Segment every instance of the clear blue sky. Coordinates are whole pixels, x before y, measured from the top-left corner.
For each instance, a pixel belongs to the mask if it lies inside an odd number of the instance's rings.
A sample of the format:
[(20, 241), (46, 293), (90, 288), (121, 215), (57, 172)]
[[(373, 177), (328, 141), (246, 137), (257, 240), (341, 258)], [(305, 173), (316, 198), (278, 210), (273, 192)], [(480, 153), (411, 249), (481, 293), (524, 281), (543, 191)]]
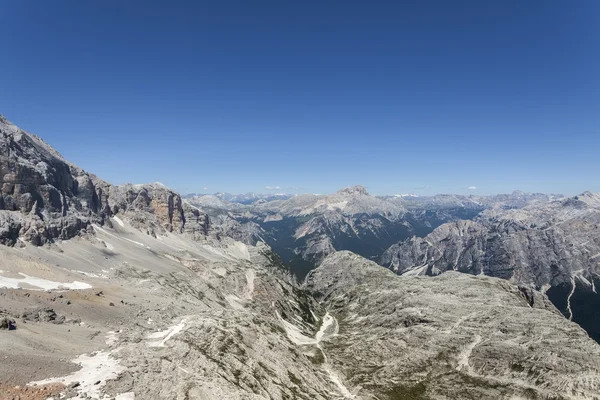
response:
[(128, 1), (32, 0), (2, 2), (0, 82), (0, 112), (24, 129), (41, 136), (69, 160), (113, 183), (160, 181), (182, 192), (266, 192), (265, 187), (298, 188), (303, 192), (329, 192), (348, 185), (363, 184), (373, 193), (496, 193), (517, 190), (572, 193), (600, 190), (600, 0), (416, 1)]

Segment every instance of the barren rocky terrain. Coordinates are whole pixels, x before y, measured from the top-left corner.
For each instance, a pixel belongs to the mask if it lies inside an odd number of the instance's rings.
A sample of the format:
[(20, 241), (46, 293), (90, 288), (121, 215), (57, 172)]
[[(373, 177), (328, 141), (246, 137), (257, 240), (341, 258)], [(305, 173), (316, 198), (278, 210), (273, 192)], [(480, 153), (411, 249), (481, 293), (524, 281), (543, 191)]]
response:
[(161, 184), (113, 186), (69, 163), (44, 142), (2, 119), (0, 126), (2, 201), (0, 205), (0, 374), (0, 399), (246, 399), (534, 399), (600, 399), (600, 347), (578, 325), (564, 317), (540, 290), (496, 278), (448, 271), (432, 277), (406, 273), (401, 277), (354, 253), (342, 251), (327, 255), (304, 282), (297, 282), (276, 253), (260, 239), (248, 244), (238, 240), (239, 226), (225, 215), (220, 218), (189, 203)]

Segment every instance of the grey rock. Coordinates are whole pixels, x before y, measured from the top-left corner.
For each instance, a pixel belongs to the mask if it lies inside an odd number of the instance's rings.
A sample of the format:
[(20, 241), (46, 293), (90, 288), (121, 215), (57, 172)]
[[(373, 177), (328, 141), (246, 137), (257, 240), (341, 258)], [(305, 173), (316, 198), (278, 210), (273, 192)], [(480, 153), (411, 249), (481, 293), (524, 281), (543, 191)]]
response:
[(16, 321), (13, 319), (7, 316), (0, 316), (0, 330), (15, 330), (16, 328)]
[(524, 285), (531, 285), (538, 289), (570, 282), (573, 277), (580, 276), (587, 279), (597, 275), (600, 265), (600, 194), (585, 193), (580, 196), (551, 202), (531, 205), (521, 209), (494, 209), (486, 211), (473, 221), (457, 221), (440, 226), (425, 238), (411, 238), (389, 248), (382, 257), (381, 264), (400, 274), (409, 272), (434, 275), (447, 270), (453, 270), (474, 274), (481, 274), (508, 279)]
[(65, 321), (65, 316), (59, 316), (52, 308), (48, 307), (39, 307), (34, 309), (26, 311), (22, 313), (21, 317), (24, 321), (35, 322), (48, 322), (56, 324), (63, 324)]
[(26, 242), (39, 246), (59, 240), (64, 240), (92, 233), (91, 224), (111, 224), (110, 217), (121, 213), (134, 227), (154, 236), (169, 232), (184, 233), (202, 241), (210, 232), (210, 222), (207, 214), (183, 201), (178, 194), (161, 184), (131, 185), (113, 186), (63, 159), (61, 155), (38, 137), (23, 131), (0, 116), (0, 200), (0, 243), (11, 246), (21, 245)]
[(344, 384), (360, 398), (454, 399), (477, 398), (481, 399), (526, 398), (595, 399), (600, 391), (600, 348), (579, 326), (564, 319), (541, 293), (523, 289), (504, 280), (449, 271), (434, 277), (396, 276), (370, 261), (348, 252), (337, 252), (325, 259), (322, 264), (307, 277), (306, 287), (337, 320), (340, 330), (323, 345), (333, 367), (344, 377)]

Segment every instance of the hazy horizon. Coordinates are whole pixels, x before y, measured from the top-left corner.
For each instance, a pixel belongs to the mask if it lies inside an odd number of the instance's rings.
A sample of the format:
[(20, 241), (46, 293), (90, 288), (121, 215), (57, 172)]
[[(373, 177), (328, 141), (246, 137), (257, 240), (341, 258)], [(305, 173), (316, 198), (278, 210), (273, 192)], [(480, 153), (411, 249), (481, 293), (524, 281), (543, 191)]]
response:
[(259, 195), (282, 196), (289, 196), (309, 194), (316, 195), (329, 195), (349, 187), (360, 186), (364, 187), (370, 195), (381, 197), (427, 197), (439, 195), (493, 196), (498, 195), (512, 194), (516, 192), (520, 192), (528, 194), (542, 194), (571, 197), (582, 194), (585, 191), (574, 194), (569, 194), (554, 192), (534, 192), (517, 189), (508, 192), (496, 193), (481, 193), (476, 189), (469, 189), (468, 193), (426, 193), (420, 194), (415, 192), (407, 193), (375, 193), (370, 191), (368, 186), (358, 184), (344, 187), (328, 192), (319, 193), (302, 191), (301, 189), (295, 190), (283, 190), (277, 191), (273, 189), (267, 189), (260, 191), (238, 192), (225, 192), (221, 191), (213, 192), (202, 192), (204, 191), (180, 193), (185, 196), (196, 195), (202, 196), (209, 195), (227, 194), (237, 196), (254, 194)]

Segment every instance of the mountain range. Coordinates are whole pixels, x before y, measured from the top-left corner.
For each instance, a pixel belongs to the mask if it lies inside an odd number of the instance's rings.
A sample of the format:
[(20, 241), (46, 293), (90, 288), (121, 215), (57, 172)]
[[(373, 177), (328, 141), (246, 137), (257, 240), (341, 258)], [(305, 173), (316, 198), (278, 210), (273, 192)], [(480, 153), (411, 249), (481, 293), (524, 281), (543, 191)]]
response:
[(331, 195), (298, 195), (285, 199), (268, 201), (264, 199), (250, 204), (232, 203), (213, 195), (187, 197), (188, 201), (217, 218), (226, 216), (245, 226), (245, 233), (253, 233), (243, 238), (238, 234), (237, 238), (253, 245), (258, 240), (265, 241), (290, 265), (294, 273), (301, 279), (328, 255), (338, 250), (348, 250), (377, 261), (389, 247), (400, 241), (414, 236), (423, 237), (445, 222), (474, 218), (485, 209), (506, 209), (519, 208), (529, 204), (546, 202), (563, 196), (517, 192), (508, 195), (482, 196), (440, 195), (428, 197), (379, 197), (370, 195), (363, 186), (347, 187)]
[(0, 398), (39, 399), (359, 399), (417, 400), (446, 399), (597, 399), (600, 392), (600, 345), (587, 334), (584, 312), (593, 318), (595, 310), (576, 308), (596, 292), (599, 196), (589, 192), (573, 198), (519, 193), (497, 197), (437, 196), (426, 198), (375, 197), (359, 186), (343, 189), (331, 195), (300, 195), (282, 199), (260, 199), (249, 204), (233, 203), (220, 196), (183, 196), (159, 183), (115, 186), (72, 164), (41, 139), (18, 128), (2, 117), (0, 121), (0, 374)]

